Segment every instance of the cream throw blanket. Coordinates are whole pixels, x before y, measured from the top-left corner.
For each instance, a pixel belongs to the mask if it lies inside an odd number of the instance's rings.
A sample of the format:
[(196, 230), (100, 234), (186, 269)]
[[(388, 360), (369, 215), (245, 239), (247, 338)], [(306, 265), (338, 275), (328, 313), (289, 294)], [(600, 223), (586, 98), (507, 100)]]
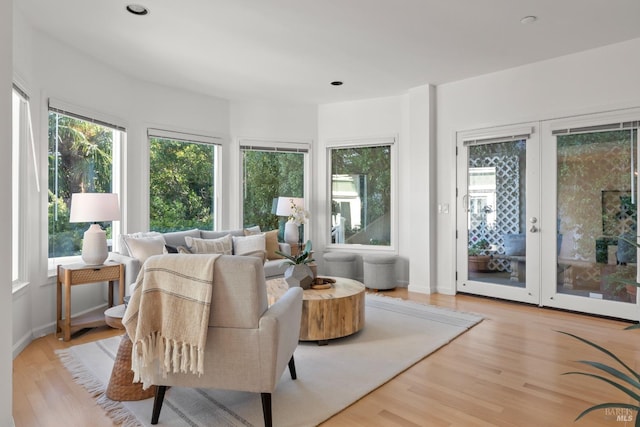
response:
[(214, 264), (219, 255), (213, 254), (171, 254), (154, 256), (147, 259), (135, 283), (132, 295), (123, 319), (124, 326), (133, 343), (132, 354), (132, 369), (134, 373), (134, 382), (143, 382), (144, 388), (148, 388), (155, 373), (160, 372), (164, 378), (169, 373), (191, 373), (199, 376), (203, 374), (203, 360), (207, 335), (212, 291)]

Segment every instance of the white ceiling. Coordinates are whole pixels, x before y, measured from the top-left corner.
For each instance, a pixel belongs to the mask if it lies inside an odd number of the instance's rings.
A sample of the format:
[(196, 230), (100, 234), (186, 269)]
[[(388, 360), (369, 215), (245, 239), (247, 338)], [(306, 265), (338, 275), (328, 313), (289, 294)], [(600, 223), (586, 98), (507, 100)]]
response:
[[(441, 84), (640, 37), (640, 0), (133, 0), (14, 0), (14, 4), (35, 28), (127, 73), (148, 81), (231, 99), (266, 99), (307, 103), (323, 103), (401, 94), (410, 88), (426, 84)], [(145, 16), (135, 16), (125, 11), (125, 5), (135, 2), (145, 5), (151, 12)], [(533, 14), (539, 18), (534, 24), (521, 24), (520, 18)], [(336, 88), (328, 83), (341, 79), (345, 85)]]

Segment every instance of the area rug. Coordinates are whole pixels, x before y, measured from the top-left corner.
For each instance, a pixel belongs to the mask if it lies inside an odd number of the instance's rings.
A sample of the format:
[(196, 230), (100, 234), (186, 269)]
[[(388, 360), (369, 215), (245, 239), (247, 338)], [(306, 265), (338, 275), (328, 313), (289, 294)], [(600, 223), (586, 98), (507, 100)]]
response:
[[(298, 380), (293, 381), (286, 369), (272, 397), (274, 426), (289, 427), (315, 426), (337, 413), (449, 342), (482, 320), (481, 316), (390, 298), (367, 294), (366, 298), (365, 327), (352, 336), (330, 341), (328, 345), (320, 346), (312, 342), (301, 342), (295, 353)], [(219, 390), (174, 388), (167, 391), (158, 426), (191, 426), (263, 426), (260, 394)], [(95, 342), (74, 346), (58, 352), (61, 361), (79, 383), (97, 397), (99, 403), (113, 419), (127, 427), (150, 426), (153, 399), (129, 402), (113, 402), (104, 395), (121, 337), (117, 336)]]

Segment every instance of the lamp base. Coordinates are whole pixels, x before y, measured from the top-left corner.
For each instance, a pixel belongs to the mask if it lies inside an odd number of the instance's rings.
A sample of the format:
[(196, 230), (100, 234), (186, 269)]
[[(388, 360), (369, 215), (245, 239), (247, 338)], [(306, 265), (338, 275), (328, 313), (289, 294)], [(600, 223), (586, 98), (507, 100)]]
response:
[(106, 232), (97, 224), (92, 224), (84, 234), (82, 253), (82, 259), (85, 264), (90, 265), (102, 265), (108, 257), (108, 251), (106, 237)]

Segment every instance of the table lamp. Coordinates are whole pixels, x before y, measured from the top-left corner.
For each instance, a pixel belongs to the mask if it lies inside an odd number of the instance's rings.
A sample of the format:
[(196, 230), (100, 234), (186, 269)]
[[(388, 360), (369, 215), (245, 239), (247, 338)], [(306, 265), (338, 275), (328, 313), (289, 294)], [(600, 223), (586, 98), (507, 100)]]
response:
[[(294, 206), (301, 211), (304, 209), (304, 198), (288, 197), (279, 197), (276, 211), (276, 215), (286, 217), (294, 216), (295, 213), (293, 209)], [(284, 240), (292, 246), (301, 244), (300, 239), (301, 236), (299, 228), (301, 224), (290, 218), (285, 224), (284, 235)]]
[(106, 237), (106, 233), (97, 222), (113, 221), (120, 220), (120, 212), (118, 200), (118, 195), (113, 193), (72, 193), (70, 216), (69, 221), (73, 223), (86, 222), (94, 222), (84, 234), (82, 250), (82, 259), (86, 265), (100, 265), (104, 263), (108, 256), (108, 251)]

